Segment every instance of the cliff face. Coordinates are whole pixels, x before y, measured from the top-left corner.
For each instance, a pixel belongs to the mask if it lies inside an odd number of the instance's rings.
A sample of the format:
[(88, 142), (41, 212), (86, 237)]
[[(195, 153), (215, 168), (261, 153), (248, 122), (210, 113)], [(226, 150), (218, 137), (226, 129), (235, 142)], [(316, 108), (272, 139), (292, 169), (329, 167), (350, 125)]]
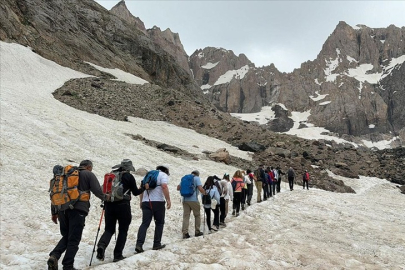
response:
[[(402, 65), (405, 60), (405, 27), (399, 28), (392, 25), (387, 28), (372, 29), (365, 26), (352, 27), (341, 21), (326, 41), (321, 51), (315, 60), (303, 63), (300, 68), (290, 73), (281, 73), (272, 65), (256, 69), (244, 55), (236, 56), (231, 52), (224, 49), (208, 48), (196, 51), (190, 58), (190, 66), (201, 89), (221, 110), (229, 112), (258, 112), (265, 106), (274, 106), (280, 103), (288, 110), (286, 115), (278, 108), (279, 117), (275, 121), (283, 126), (269, 122), (269, 127), (273, 130), (286, 130), (292, 126), (287, 117), (294, 111), (304, 112), (310, 110), (311, 115), (308, 120), (313, 124), (324, 127), (335, 133), (359, 136), (373, 134), (378, 139), (375, 134), (389, 133), (400, 134), (404, 123), (404, 116), (398, 105), (404, 101), (404, 69)], [(243, 64), (247, 67), (244, 71)]]
[(95, 72), (84, 62), (90, 62), (108, 68), (118, 68), (131, 73), (144, 79), (162, 86), (180, 88), (198, 95), (195, 91), (197, 87), (188, 71), (181, 67), (173, 57), (152, 40), (137, 26), (132, 25), (106, 10), (92, 0), (57, 0), (53, 1), (31, 0), (6, 0), (1, 3), (0, 14), (0, 39), (9, 42), (13, 42), (32, 47), (37, 53), (62, 65), (86, 72)]
[(184, 71), (191, 75), (191, 72), (188, 65), (188, 56), (184, 49), (182, 44), (178, 33), (173, 33), (169, 28), (163, 31), (158, 27), (154, 27), (151, 29), (146, 29), (144, 23), (137, 17), (131, 14), (126, 5), (124, 0), (122, 0), (109, 11), (114, 14), (139, 30), (149, 37), (151, 41), (155, 43), (161, 48), (174, 57), (174, 58), (178, 65), (184, 69)]

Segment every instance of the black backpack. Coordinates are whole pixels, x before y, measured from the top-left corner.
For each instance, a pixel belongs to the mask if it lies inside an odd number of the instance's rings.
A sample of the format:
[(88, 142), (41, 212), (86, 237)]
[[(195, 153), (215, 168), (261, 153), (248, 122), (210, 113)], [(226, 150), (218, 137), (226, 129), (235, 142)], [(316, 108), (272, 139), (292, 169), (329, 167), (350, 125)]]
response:
[(208, 192), (206, 191), (207, 194), (202, 196), (202, 204), (204, 205), (209, 204), (210, 206), (211, 202), (211, 198), (212, 199), (210, 195), (211, 187), (208, 191)]

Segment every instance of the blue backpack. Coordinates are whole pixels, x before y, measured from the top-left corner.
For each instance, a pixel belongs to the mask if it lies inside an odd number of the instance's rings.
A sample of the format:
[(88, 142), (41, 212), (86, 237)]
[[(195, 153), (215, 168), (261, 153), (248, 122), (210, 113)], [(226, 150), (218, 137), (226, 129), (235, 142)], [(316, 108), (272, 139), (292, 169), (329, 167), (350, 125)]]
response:
[(180, 192), (181, 196), (186, 197), (190, 197), (194, 194), (195, 190), (194, 180), (194, 176), (193, 174), (189, 174), (184, 176), (181, 178), (180, 188)]
[(141, 187), (147, 190), (153, 189), (157, 187), (157, 178), (159, 174), (159, 170), (150, 170), (145, 176), (141, 182)]

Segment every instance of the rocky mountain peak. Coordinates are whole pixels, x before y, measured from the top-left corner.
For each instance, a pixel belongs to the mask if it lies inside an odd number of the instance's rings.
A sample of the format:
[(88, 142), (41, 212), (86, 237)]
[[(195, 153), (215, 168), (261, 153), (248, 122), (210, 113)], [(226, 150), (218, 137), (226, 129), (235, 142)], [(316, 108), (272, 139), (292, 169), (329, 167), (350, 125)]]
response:
[(128, 9), (125, 3), (125, 0), (122, 0), (114, 6), (110, 11), (113, 14), (123, 19), (129, 23), (129, 24), (133, 25), (138, 29), (146, 34), (146, 29), (144, 23), (137, 17), (133, 16), (129, 10)]

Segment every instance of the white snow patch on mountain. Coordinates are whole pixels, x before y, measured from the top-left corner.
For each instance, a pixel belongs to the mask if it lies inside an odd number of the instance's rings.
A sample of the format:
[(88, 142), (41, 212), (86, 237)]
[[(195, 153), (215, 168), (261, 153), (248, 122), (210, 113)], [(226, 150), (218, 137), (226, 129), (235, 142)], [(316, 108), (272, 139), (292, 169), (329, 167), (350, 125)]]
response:
[(383, 140), (376, 142), (374, 142), (366, 140), (362, 140), (362, 143), (367, 147), (372, 148), (374, 147), (380, 150), (388, 148), (390, 148), (390, 144), (395, 141), (399, 139), (399, 137), (395, 137), (390, 140)]
[(231, 115), (242, 120), (252, 122), (257, 122), (262, 125), (268, 123), (269, 120), (275, 119), (275, 114), (271, 106), (264, 106), (260, 112), (256, 113), (231, 113)]
[(109, 68), (105, 68), (89, 62), (84, 62), (94, 67), (99, 70), (110, 74), (116, 77), (118, 79), (114, 79), (112, 80), (120, 81), (132, 84), (137, 84), (141, 85), (145, 84), (149, 82), (141, 78), (129, 73), (116, 68), (114, 69)]
[(338, 67), (340, 60), (339, 58), (340, 54), (340, 50), (338, 49), (336, 49), (337, 55), (336, 59), (334, 59), (330, 58), (329, 60), (325, 59), (326, 64), (326, 68), (324, 69), (324, 73), (326, 77), (326, 81), (329, 82), (335, 82), (336, 79), (339, 74), (333, 74), (332, 72)]
[(214, 84), (215, 85), (225, 84), (231, 82), (231, 81), (233, 78), (241, 80), (241, 78), (242, 80), (249, 70), (249, 66), (247, 65), (244, 66), (237, 70), (228, 70), (225, 74), (221, 75), (218, 79)]
[(321, 106), (327, 105), (331, 103), (331, 101), (326, 101), (318, 104)]
[(357, 63), (358, 62), (355, 58), (348, 56), (347, 55), (347, 60), (350, 62), (356, 62)]
[(372, 84), (376, 84), (380, 80), (382, 73), (377, 73), (367, 74), (368, 71), (373, 69), (373, 65), (371, 64), (362, 64), (360, 65), (354, 69), (348, 69), (346, 73), (347, 76), (352, 77), (359, 81), (365, 83), (363, 82), (367, 81)]
[(317, 91), (314, 93), (318, 96), (314, 96), (310, 95), (309, 97), (314, 101), (319, 101), (323, 99), (330, 94), (325, 94), (323, 95), (319, 94), (319, 91)]
[(215, 67), (219, 62), (219, 61), (215, 63), (211, 63), (209, 62), (202, 66), (201, 67), (201, 68), (206, 69), (211, 69)]

